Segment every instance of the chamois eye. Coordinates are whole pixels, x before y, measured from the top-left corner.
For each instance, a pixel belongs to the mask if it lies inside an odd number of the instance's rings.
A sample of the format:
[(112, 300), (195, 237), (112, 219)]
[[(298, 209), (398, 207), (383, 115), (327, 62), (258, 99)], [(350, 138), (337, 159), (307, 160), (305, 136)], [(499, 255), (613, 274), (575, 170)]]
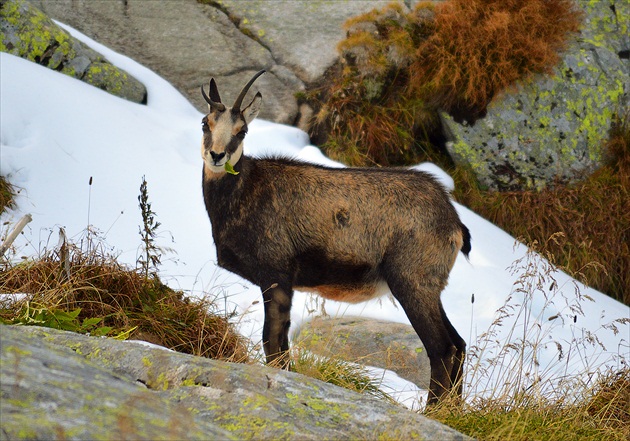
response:
[(207, 122), (206, 121), (202, 121), (202, 131), (207, 132), (209, 131), (209, 126)]
[(246, 136), (247, 132), (248, 131), (240, 131), (236, 136), (241, 139), (242, 139)]

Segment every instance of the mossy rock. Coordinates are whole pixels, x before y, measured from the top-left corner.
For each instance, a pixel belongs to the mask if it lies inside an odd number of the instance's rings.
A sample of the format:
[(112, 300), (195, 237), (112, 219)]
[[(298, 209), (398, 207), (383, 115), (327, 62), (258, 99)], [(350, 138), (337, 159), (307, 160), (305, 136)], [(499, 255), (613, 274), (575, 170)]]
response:
[(0, 6), (0, 50), (29, 60), (49, 68), (81, 80), (112, 94), (137, 103), (146, 103), (147, 92), (145, 86), (126, 72), (109, 63), (103, 56), (71, 36), (43, 13), (28, 2), (21, 0), (3, 0)]
[(630, 3), (626, 0), (591, 0), (587, 1), (580, 1), (579, 4), (586, 14), (584, 27), (581, 33), (581, 38), (585, 41), (597, 46), (602, 46), (607, 48), (618, 55), (621, 60), (624, 71), (627, 75), (630, 75)]
[[(627, 15), (629, 7), (627, 2), (602, 1), (598, 2), (581, 2), (586, 12), (585, 27), (581, 35), (563, 55), (560, 65), (555, 68), (552, 75), (539, 75), (526, 80), (495, 98), (488, 107), (486, 116), (472, 124), (465, 121), (457, 122), (448, 114), (442, 113), (443, 126), (448, 139), (447, 148), (454, 161), (473, 170), (483, 188), (498, 190), (540, 189), (560, 183), (571, 183), (581, 180), (600, 167), (603, 159), (602, 147), (606, 141), (614, 115), (628, 106), (630, 79), (623, 48), (627, 43)], [(610, 4), (616, 4), (617, 8), (610, 8)]]
[(180, 440), (199, 439), (311, 440), (332, 439), (436, 439), (465, 440), (469, 438), (435, 421), (394, 404), (297, 374), (264, 366), (222, 362), (113, 339), (92, 337), (48, 328), (0, 325), (1, 342), (0, 347), (0, 414), (2, 418), (2, 439), (176, 439)]
[(455, 162), (471, 168), (484, 188), (499, 190), (541, 189), (556, 183), (571, 183), (586, 177), (601, 165), (603, 148), (615, 112), (622, 108), (628, 85), (628, 76), (624, 74), (618, 57), (608, 49), (584, 43), (573, 47), (565, 56), (554, 76), (539, 76), (520, 84), (515, 91), (509, 91), (493, 101), (488, 108), (486, 116), (472, 125), (456, 122), (449, 115), (443, 114), (443, 122), (450, 140), (446, 148)]

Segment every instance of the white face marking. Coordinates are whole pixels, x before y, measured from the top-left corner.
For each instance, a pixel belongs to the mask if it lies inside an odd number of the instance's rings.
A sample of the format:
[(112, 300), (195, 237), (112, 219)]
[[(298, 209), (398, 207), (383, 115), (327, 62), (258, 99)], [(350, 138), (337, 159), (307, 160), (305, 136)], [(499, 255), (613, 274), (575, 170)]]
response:
[[(221, 113), (211, 112), (206, 118), (209, 132), (204, 132), (201, 145), (201, 154), (207, 170), (213, 173), (225, 173), (225, 164), (229, 161), (232, 167), (239, 161), (242, 155), (243, 145), (243, 139), (238, 137), (245, 125), (243, 121), (239, 119), (235, 122), (229, 110)], [(235, 150), (231, 150), (236, 146)]]

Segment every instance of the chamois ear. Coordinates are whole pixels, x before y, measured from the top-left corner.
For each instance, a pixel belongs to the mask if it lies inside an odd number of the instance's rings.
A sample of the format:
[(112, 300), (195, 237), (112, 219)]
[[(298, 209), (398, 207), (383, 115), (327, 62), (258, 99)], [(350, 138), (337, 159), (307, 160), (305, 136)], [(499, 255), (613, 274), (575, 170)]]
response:
[(210, 82), (210, 91), (209, 89), (210, 95), (210, 99), (215, 102), (217, 103), (221, 103), (222, 102), (219, 94), (217, 85), (213, 77)]
[(260, 110), (262, 102), (262, 96), (260, 92), (257, 92), (253, 100), (242, 112), (246, 122), (248, 124), (256, 118)]

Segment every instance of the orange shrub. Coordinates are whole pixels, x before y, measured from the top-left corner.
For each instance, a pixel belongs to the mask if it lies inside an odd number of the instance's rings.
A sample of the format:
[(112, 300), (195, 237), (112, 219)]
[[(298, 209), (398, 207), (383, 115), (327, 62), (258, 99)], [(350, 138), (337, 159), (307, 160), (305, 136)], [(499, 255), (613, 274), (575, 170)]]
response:
[(435, 105), (450, 110), (454, 108), (465, 109), (473, 113), (482, 112), (497, 92), (534, 73), (549, 72), (559, 62), (559, 52), (566, 48), (568, 34), (578, 31), (583, 13), (575, 8), (572, 0), (451, 0), (436, 5), (435, 32), (418, 47), (415, 59), (410, 69), (411, 83), (415, 90)]

